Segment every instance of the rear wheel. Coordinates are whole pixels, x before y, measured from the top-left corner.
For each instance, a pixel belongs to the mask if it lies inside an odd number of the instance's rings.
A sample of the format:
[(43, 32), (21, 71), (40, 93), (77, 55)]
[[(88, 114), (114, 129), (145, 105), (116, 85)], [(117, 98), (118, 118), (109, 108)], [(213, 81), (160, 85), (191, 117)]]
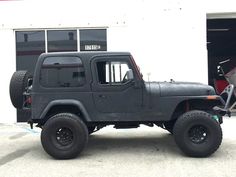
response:
[(174, 126), (173, 132), (176, 143), (179, 147), (186, 155), (196, 157), (205, 157), (210, 155), (216, 151), (219, 147), (222, 141), (222, 131), (220, 125), (217, 121), (212, 118), (212, 115), (206, 112), (202, 111), (190, 111), (180, 116), (177, 120)]
[(48, 154), (55, 158), (60, 159), (66, 159), (75, 158), (84, 148), (87, 143), (88, 139), (88, 131), (86, 125), (80, 120), (78, 116), (75, 115), (70, 113), (59, 113), (52, 117), (47, 121), (43, 127), (41, 134), (41, 142), (44, 149)]

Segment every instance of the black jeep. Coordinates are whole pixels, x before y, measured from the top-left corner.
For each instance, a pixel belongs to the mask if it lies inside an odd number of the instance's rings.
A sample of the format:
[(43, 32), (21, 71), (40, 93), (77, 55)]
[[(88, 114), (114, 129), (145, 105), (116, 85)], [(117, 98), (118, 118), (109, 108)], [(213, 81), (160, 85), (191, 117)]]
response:
[(215, 90), (210, 86), (198, 83), (176, 82), (145, 82), (135, 62), (130, 53), (100, 52), (75, 52), (71, 53), (57, 53), (43, 54), (39, 57), (34, 74), (30, 76), (27, 71), (18, 71), (13, 74), (10, 85), (10, 94), (13, 105), (19, 109), (28, 109), (31, 113), (30, 124), (37, 123), (37, 126), (42, 128), (41, 137), (42, 145), (46, 152), (55, 158), (62, 159), (74, 158), (82, 151), (88, 140), (88, 135), (108, 125), (114, 125), (114, 128), (137, 128), (141, 124), (152, 126), (156, 125), (168, 131), (173, 134), (176, 142), (180, 149), (187, 155), (197, 157), (203, 157), (208, 156), (216, 151), (220, 145), (222, 140), (222, 131), (220, 125), (223, 122), (221, 117), (227, 114), (225, 107), (228, 97), (224, 100), (221, 96), (216, 95)]

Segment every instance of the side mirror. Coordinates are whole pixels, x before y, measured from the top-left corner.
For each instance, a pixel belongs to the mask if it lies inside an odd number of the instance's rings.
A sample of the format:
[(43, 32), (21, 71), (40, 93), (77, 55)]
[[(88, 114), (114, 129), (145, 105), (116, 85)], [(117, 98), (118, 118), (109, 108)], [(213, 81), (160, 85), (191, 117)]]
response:
[(129, 69), (127, 72), (127, 79), (129, 80), (133, 80), (134, 79), (134, 75), (132, 69)]

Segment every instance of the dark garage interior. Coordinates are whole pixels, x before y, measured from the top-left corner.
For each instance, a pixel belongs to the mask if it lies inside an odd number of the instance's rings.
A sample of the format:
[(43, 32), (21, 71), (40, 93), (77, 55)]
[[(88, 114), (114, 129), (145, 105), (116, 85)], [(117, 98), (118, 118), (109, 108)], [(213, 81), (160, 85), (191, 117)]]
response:
[(223, 90), (227, 83), (224, 77), (219, 75), (217, 71), (217, 67), (219, 63), (219, 62), (224, 61), (229, 59), (229, 61), (222, 66), (226, 74), (227, 73), (233, 69), (236, 65), (236, 18), (220, 18), (218, 19), (207, 19), (207, 39), (208, 61), (208, 80), (209, 84), (215, 87), (219, 94)]

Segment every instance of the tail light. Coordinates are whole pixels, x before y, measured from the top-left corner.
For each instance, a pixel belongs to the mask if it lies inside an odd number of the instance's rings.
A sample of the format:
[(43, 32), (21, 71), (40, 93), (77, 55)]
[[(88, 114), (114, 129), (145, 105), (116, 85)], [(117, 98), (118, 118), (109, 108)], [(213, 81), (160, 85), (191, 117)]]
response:
[(29, 96), (26, 100), (26, 101), (27, 104), (31, 104), (32, 102), (32, 98), (30, 97)]

